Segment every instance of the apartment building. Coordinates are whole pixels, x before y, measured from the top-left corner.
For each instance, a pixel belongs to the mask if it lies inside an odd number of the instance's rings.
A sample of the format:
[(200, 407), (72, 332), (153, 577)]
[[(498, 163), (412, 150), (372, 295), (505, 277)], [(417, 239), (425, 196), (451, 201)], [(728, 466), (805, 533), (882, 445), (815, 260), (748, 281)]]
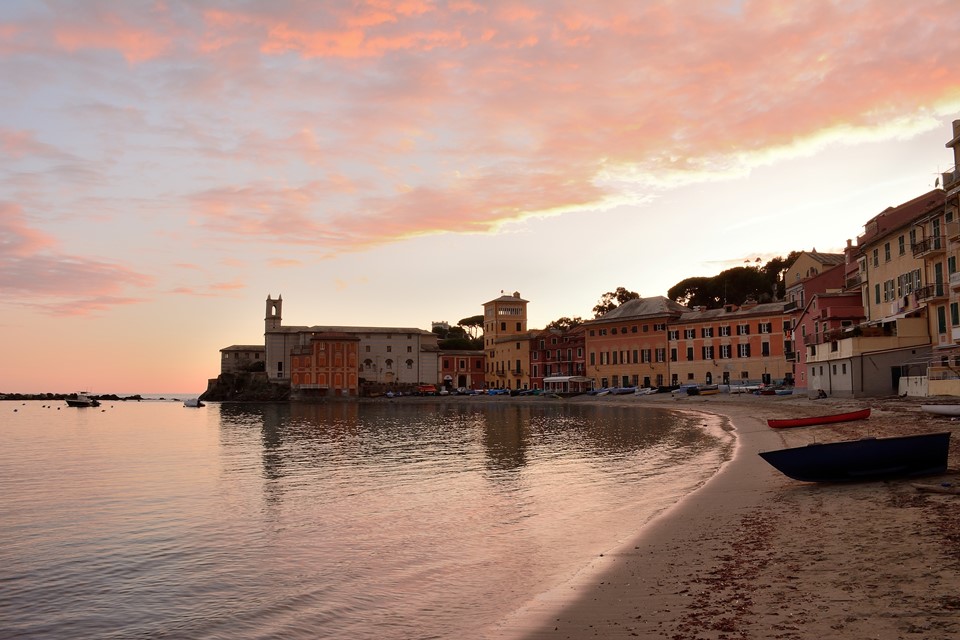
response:
[(803, 251), (797, 257), (787, 268), (784, 274), (785, 294), (785, 301), (794, 303), (797, 309), (801, 309), (806, 305), (807, 299), (803, 296), (813, 292), (805, 284), (827, 272), (834, 272), (834, 278), (838, 275), (834, 270), (845, 263), (845, 254), (827, 253), (817, 252), (815, 248), (811, 251)]
[(919, 293), (929, 306), (928, 322), (932, 351), (927, 373), (928, 393), (960, 395), (960, 271), (957, 264), (960, 253), (960, 137), (960, 120), (953, 120), (952, 139), (944, 145), (953, 151), (954, 167), (941, 174), (944, 193), (943, 210), (933, 211), (916, 225), (916, 233), (921, 238), (915, 253), (923, 259), (928, 285)]
[(660, 386), (669, 384), (670, 366), (667, 357), (667, 326), (689, 309), (663, 296), (629, 300), (598, 318), (585, 322), (585, 348), (587, 358), (585, 376), (593, 378), (597, 387)]
[(533, 334), (530, 347), (530, 383), (532, 389), (546, 389), (544, 381), (547, 378), (572, 377), (584, 377), (586, 368), (585, 341), (586, 329), (582, 324), (567, 330), (551, 328)]
[(927, 235), (922, 223), (926, 221), (934, 229), (933, 218), (943, 211), (944, 193), (937, 188), (898, 206), (889, 208), (869, 220), (855, 247), (848, 245), (849, 264), (857, 263), (856, 273), (849, 267), (846, 272), (846, 291), (860, 296), (864, 319), (854, 327), (842, 324), (856, 313), (851, 309), (843, 309), (848, 304), (824, 304), (823, 308), (814, 310), (813, 327), (822, 329), (803, 336), (805, 352), (805, 381), (808, 391), (823, 390), (829, 394), (854, 396), (895, 394), (899, 392), (900, 377), (923, 373), (930, 358), (930, 335), (927, 317), (928, 303), (941, 299), (945, 288), (942, 275), (937, 276), (937, 268), (926, 268), (927, 254), (942, 255), (942, 236)]
[(292, 349), (290, 355), (291, 389), (295, 397), (327, 397), (331, 396), (356, 397), (359, 391), (358, 378), (358, 348), (360, 340), (357, 336), (339, 332), (319, 332), (311, 334), (309, 343)]
[(668, 326), (670, 384), (735, 384), (748, 381), (768, 383), (792, 379), (792, 369), (784, 354), (793, 351), (791, 310), (793, 303), (778, 302), (759, 304), (755, 302), (748, 302), (741, 306), (728, 305), (718, 309), (695, 308), (687, 311)]
[(461, 388), (474, 389), (485, 389), (485, 355), (483, 350), (442, 350), (439, 355), (440, 363), (440, 384), (448, 390)]

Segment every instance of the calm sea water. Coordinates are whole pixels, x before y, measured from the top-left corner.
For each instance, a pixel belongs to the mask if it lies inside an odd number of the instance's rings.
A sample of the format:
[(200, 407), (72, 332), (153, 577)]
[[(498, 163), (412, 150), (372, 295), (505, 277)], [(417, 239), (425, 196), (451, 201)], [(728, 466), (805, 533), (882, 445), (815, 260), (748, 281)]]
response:
[(64, 403), (0, 402), (0, 638), (475, 638), (538, 595), (567, 581), (600, 554), (633, 537), (644, 522), (710, 476), (731, 452), (730, 436), (712, 419), (644, 409), (562, 405), (558, 403), (446, 402), (411, 404), (400, 399), (380, 404), (329, 404), (211, 405), (193, 410), (173, 402), (108, 402), (96, 409), (70, 409)]

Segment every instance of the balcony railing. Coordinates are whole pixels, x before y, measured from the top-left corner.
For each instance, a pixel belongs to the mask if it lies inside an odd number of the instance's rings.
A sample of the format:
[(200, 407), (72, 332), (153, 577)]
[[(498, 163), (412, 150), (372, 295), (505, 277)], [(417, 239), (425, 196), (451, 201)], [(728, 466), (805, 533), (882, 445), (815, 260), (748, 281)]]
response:
[(912, 246), (913, 257), (918, 258), (939, 253), (945, 252), (945, 243), (944, 238), (939, 236), (922, 239)]
[(951, 289), (956, 289), (960, 288), (960, 272), (951, 273), (949, 282)]
[(851, 276), (846, 279), (846, 288), (852, 288), (861, 286), (863, 282), (863, 277), (859, 274)]
[(920, 288), (917, 291), (917, 297), (919, 301), (927, 301), (939, 298), (943, 298), (947, 296), (946, 285), (943, 283), (933, 283)]

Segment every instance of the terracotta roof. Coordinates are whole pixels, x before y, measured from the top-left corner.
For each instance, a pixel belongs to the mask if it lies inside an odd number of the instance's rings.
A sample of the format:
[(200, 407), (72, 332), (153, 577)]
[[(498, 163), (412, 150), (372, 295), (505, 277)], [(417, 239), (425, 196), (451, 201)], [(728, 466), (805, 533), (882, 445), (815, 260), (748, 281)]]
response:
[(745, 317), (761, 315), (772, 315), (783, 314), (788, 303), (782, 301), (777, 302), (758, 304), (748, 308), (741, 308), (731, 311), (727, 311), (723, 308), (703, 310), (704, 311), (689, 311), (681, 316), (677, 321), (678, 323), (689, 322), (697, 322), (714, 319), (727, 318), (735, 319), (741, 317)]
[(633, 299), (627, 301), (598, 318), (587, 321), (583, 324), (591, 324), (614, 320), (622, 320), (636, 318), (663, 316), (668, 315), (677, 316), (690, 310), (688, 308), (668, 298), (661, 296)]
[(903, 204), (888, 208), (867, 222), (864, 226), (864, 233), (856, 239), (859, 247), (874, 239), (885, 236), (892, 231), (912, 223), (932, 210), (943, 206), (945, 199), (945, 192), (940, 189), (935, 189)]
[(226, 351), (265, 351), (265, 345), (261, 344), (259, 345), (233, 345), (220, 349), (221, 352)]

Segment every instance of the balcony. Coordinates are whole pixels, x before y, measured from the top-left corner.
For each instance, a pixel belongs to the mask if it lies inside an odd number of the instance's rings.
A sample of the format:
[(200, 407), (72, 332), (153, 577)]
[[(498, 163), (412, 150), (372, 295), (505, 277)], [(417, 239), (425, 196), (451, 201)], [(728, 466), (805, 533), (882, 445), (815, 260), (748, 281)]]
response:
[(937, 236), (936, 237), (926, 238), (912, 245), (912, 253), (915, 258), (920, 258), (944, 253), (945, 249), (945, 242), (943, 237)]
[(935, 283), (919, 288), (916, 292), (918, 301), (925, 302), (947, 297), (947, 288), (945, 283)]
[(854, 288), (859, 287), (863, 284), (863, 279), (859, 273), (848, 277), (846, 280), (845, 288), (850, 289)]
[(955, 272), (950, 275), (949, 285), (952, 290), (960, 289), (960, 272)]

